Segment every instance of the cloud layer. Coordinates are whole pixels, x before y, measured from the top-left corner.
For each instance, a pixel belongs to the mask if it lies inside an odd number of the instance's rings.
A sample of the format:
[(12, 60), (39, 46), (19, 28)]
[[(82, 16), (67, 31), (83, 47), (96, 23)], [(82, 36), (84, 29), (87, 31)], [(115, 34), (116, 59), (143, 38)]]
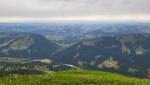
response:
[(100, 16), (109, 15), (113, 16), (122, 15), (150, 15), (150, 0), (0, 0), (0, 17), (69, 17), (91, 16)]

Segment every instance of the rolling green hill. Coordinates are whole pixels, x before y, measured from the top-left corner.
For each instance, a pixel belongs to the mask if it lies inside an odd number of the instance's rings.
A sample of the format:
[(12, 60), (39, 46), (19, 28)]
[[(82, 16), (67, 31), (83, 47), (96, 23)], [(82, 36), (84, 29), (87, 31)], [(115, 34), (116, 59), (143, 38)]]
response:
[(52, 72), (46, 73), (48, 74), (36, 75), (13, 75), (2, 77), (0, 77), (0, 85), (150, 85), (150, 80), (146, 79), (139, 79), (125, 76), (117, 74), (106, 72), (87, 71), (80, 70), (72, 70), (68, 71)]

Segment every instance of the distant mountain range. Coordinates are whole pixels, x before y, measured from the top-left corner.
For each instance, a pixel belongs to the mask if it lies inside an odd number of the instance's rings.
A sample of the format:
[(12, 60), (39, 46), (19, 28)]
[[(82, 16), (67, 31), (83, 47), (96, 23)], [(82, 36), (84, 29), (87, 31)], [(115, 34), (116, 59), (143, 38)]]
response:
[(56, 48), (60, 47), (56, 44), (47, 40), (47, 39), (40, 35), (30, 33), (16, 32), (0, 32), (0, 56), (2, 56), (9, 57), (7, 56), (14, 57), (30, 57), (34, 58), (35, 56), (35, 58), (44, 57), (49, 57), (51, 53), (52, 53), (58, 49)]
[(85, 39), (98, 37), (111, 36), (116, 35), (129, 34), (146, 33), (150, 33), (150, 24), (148, 23), (116, 23), (112, 24), (108, 23), (83, 23), (79, 24), (75, 23), (0, 23), (0, 32), (25, 32), (39, 34), (48, 37), (55, 37), (57, 39), (58, 37), (62, 39), (59, 40), (64, 40), (65, 43), (71, 43), (78, 42)]
[[(98, 70), (114, 72), (121, 73), (129, 75), (142, 77), (146, 77), (150, 76), (150, 44), (149, 46), (150, 40), (150, 24), (115, 24), (117, 25), (111, 24), (107, 25), (97, 24), (89, 24), (91, 25), (83, 24), (75, 24), (71, 25), (61, 24), (57, 25), (57, 24), (18, 24), (4, 24), (0, 24), (0, 57), (2, 60), (0, 63), (3, 63), (0, 66), (3, 66), (7, 70), (5, 67), (16, 69), (18, 64), (19, 68), (25, 67), (29, 68), (31, 67), (42, 68), (46, 65), (49, 70), (53, 70), (76, 69), (81, 69)], [(17, 62), (16, 63), (11, 65), (17, 65), (13, 68), (7, 61), (11, 61), (12, 63)], [(8, 63), (9, 65), (5, 66), (6, 64), (2, 62)], [(20, 59), (17, 58), (22, 58)]]

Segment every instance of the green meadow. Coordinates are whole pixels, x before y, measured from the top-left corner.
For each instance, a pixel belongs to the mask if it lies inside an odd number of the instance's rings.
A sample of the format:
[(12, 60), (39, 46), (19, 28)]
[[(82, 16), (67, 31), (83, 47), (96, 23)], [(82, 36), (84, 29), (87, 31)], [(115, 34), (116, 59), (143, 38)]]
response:
[(37, 75), (17, 75), (17, 74), (0, 77), (0, 85), (150, 85), (150, 80), (148, 79), (141, 79), (130, 77), (129, 77), (122, 75), (113, 73), (105, 72), (90, 71), (84, 70), (69, 70), (69, 71), (51, 72), (45, 73), (47, 74)]

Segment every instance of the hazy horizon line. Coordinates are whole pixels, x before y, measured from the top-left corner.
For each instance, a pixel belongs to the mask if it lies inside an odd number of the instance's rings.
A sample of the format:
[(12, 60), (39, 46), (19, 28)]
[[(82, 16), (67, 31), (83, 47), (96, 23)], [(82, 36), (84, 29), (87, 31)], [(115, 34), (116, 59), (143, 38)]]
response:
[(60, 17), (62, 16), (58, 17), (18, 17), (20, 16), (16, 17), (18, 16), (14, 17), (0, 17), (0, 22), (35, 22), (33, 21), (37, 22), (41, 22), (44, 21), (42, 22), (51, 21), (150, 21), (150, 15), (101, 15), (99, 16), (72, 16)]

